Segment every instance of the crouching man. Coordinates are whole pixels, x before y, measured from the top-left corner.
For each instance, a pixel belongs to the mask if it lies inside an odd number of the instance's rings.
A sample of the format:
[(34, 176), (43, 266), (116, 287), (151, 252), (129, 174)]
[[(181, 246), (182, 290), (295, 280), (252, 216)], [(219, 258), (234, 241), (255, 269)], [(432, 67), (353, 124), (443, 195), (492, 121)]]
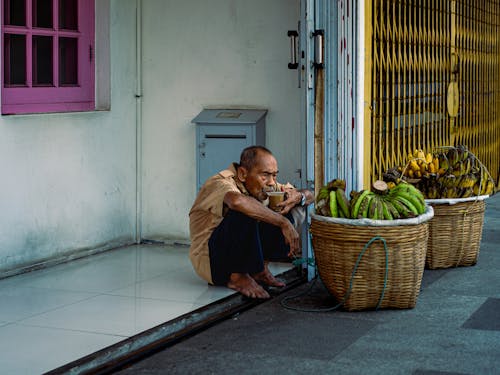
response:
[[(198, 275), (212, 285), (226, 286), (237, 291), (250, 298), (269, 298), (269, 294), (261, 285), (283, 287), (285, 284), (273, 276), (268, 269), (268, 262), (292, 257), (299, 253), (300, 240), (298, 230), (305, 218), (305, 207), (314, 201), (314, 195), (308, 190), (298, 190), (289, 184), (284, 185), (277, 182), (278, 164), (275, 158), (269, 150), (261, 146), (251, 146), (242, 151), (239, 164), (234, 163), (226, 170), (222, 171), (208, 179), (202, 187), (189, 213), (191, 245), (190, 250), (190, 259), (194, 268)], [(285, 200), (278, 204), (277, 210), (272, 210), (265, 205), (270, 191), (286, 191)]]

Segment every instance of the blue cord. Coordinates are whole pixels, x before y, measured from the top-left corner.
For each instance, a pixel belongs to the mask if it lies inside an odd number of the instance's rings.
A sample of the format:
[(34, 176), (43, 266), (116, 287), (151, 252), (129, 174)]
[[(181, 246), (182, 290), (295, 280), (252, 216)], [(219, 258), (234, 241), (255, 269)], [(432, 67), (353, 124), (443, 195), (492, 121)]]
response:
[[(363, 249), (359, 254), (352, 272), (348, 290), (341, 302), (334, 307), (319, 309), (312, 309), (293, 307), (286, 304), (286, 301), (308, 294), (316, 283), (318, 277), (316, 275), (310, 286), (305, 292), (295, 295), (283, 298), (280, 304), (285, 308), (292, 310), (304, 312), (326, 312), (335, 310), (342, 306), (349, 297), (352, 290), (353, 283), (356, 272), (362, 257), (372, 243), (378, 240), (383, 242), (385, 254), (385, 269), (383, 289), (375, 310), (378, 310), (383, 300), (387, 285), (388, 273), (388, 250), (386, 240), (380, 236), (373, 236), (365, 245)], [(310, 265), (310, 257), (297, 263), (299, 265), (303, 263)]]

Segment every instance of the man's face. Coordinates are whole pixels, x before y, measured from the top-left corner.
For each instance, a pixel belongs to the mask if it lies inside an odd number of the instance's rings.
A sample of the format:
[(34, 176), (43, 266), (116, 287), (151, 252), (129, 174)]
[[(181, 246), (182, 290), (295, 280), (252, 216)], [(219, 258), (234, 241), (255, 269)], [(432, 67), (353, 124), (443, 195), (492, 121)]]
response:
[(278, 172), (278, 167), (276, 159), (271, 155), (261, 152), (259, 152), (257, 156), (257, 162), (251, 170), (247, 170), (244, 168), (240, 168), (239, 178), (244, 184), (250, 195), (254, 197), (260, 201), (264, 201), (267, 197), (266, 191), (272, 190), (276, 184), (276, 179)]

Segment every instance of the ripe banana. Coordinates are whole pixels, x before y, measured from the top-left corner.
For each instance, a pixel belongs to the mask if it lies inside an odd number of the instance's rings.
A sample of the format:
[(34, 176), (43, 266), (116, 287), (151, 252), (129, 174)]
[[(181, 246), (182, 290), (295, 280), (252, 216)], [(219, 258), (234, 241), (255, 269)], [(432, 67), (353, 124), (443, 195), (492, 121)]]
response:
[(472, 188), (473, 187), (463, 188), (460, 197), (463, 198), (467, 198), (472, 196), (473, 194), (473, 190)]
[[(395, 181), (397, 185), (401, 180), (411, 181), (425, 196), (428, 199), (453, 198), (467, 197), (481, 195), (490, 195), (495, 193), (495, 183), (486, 168), (466, 146), (460, 145), (454, 147), (447, 147), (433, 153), (429, 152), (425, 153), (420, 149), (416, 148), (408, 154), (405, 164), (390, 169), (384, 176), (389, 176), (389, 171), (399, 171), (398, 179), (386, 180)], [(421, 212), (425, 207), (424, 197), (418, 197), (418, 201), (411, 197), (416, 192), (408, 190), (407, 193), (411, 195), (404, 197)], [(391, 186), (392, 191), (395, 186)]]
[(484, 195), (492, 195), (494, 191), (494, 182), (490, 179), (489, 178), (486, 184), (486, 187), (484, 191)]

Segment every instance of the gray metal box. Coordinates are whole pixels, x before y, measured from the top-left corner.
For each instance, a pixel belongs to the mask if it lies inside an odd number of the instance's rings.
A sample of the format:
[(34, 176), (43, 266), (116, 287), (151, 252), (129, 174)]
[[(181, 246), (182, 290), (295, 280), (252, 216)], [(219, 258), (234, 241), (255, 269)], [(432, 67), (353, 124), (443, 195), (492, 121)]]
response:
[(238, 162), (240, 157), (241, 151), (246, 147), (254, 145), (260, 145), (265, 146), (265, 117), (268, 110), (246, 109), (205, 109), (191, 121), (196, 124), (197, 165), (197, 189), (199, 190), (203, 184), (207, 179), (220, 171), (225, 169), (233, 162)]

